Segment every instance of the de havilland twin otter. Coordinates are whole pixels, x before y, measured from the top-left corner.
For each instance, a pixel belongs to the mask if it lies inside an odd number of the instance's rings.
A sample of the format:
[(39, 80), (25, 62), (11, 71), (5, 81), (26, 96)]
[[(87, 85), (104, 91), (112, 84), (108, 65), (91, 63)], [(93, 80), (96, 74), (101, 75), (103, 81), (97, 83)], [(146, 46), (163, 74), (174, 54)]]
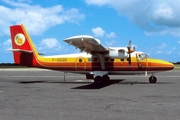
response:
[(73, 54), (61, 55), (45, 56), (38, 53), (26, 29), (24, 25), (13, 25), (15, 26), (10, 26), (10, 30), (12, 43), (12, 47), (11, 51), (13, 51), (14, 61), (16, 64), (23, 65), (30, 67), (32, 67), (48, 69), (67, 72), (82, 74), (86, 75), (86, 79), (94, 79), (94, 83), (99, 84), (104, 83), (109, 81), (110, 79), (108, 75), (128, 75), (143, 74), (147, 73), (152, 75), (149, 78), (149, 83), (156, 83), (157, 79), (154, 75), (154, 73), (162, 71), (172, 70), (175, 66), (171, 63), (163, 60), (149, 58), (147, 55), (142, 52), (135, 52), (135, 48), (131, 49), (131, 41), (128, 47), (110, 47), (108, 48), (102, 45), (99, 40), (91, 36), (85, 35), (71, 37), (64, 40), (67, 43), (77, 48), (81, 51), (86, 53)]

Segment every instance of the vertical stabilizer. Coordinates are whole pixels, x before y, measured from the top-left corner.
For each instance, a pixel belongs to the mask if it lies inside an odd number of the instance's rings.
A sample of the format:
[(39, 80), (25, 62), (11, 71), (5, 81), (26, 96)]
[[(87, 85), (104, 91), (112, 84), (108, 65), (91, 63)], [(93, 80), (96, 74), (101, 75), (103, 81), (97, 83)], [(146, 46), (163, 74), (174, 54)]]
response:
[(38, 54), (30, 37), (24, 26), (25, 25), (13, 25), (15, 26), (10, 26), (10, 30), (12, 45), (12, 49), (14, 57), (14, 62), (17, 64), (28, 66), (33, 66), (33, 63), (37, 61), (36, 60), (35, 58), (39, 57), (38, 56)]

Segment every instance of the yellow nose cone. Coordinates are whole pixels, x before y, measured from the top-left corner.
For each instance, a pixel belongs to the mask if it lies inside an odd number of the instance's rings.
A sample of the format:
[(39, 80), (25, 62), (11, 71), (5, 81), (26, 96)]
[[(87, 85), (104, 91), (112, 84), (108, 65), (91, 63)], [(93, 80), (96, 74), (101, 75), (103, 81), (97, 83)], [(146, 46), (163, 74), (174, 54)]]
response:
[(148, 61), (148, 65), (151, 69), (152, 70), (153, 69), (157, 71), (161, 71), (172, 70), (174, 69), (174, 64), (171, 63), (163, 60), (153, 59), (149, 59)]
[(171, 62), (166, 62), (166, 64), (165, 64), (168, 70), (173, 70), (174, 68), (174, 64), (170, 63)]

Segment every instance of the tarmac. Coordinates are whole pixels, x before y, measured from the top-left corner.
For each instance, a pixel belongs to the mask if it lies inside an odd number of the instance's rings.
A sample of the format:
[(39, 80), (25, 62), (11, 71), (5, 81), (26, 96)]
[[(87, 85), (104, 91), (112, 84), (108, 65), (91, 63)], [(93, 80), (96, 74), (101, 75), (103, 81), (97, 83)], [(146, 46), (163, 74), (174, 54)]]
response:
[(118, 76), (110, 76), (111, 82), (107, 84), (99, 85), (94, 85), (92, 80), (86, 80), (85, 76), (83, 75), (60, 72), (40, 69), (0, 69), (0, 120), (86, 120), (149, 120), (180, 120), (180, 71), (173, 70), (173, 71), (164, 72), (155, 74), (157, 78), (157, 84), (150, 84), (148, 80), (148, 76), (141, 75), (125, 76), (126, 75)]

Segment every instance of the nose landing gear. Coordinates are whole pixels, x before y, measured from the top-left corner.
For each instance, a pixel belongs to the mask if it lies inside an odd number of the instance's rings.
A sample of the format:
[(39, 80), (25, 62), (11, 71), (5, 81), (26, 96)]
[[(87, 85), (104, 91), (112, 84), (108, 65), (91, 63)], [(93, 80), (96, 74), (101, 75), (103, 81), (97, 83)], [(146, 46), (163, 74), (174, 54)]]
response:
[(151, 78), (150, 76), (149, 78), (149, 82), (152, 83), (156, 83), (157, 82), (157, 78), (152, 74)]

